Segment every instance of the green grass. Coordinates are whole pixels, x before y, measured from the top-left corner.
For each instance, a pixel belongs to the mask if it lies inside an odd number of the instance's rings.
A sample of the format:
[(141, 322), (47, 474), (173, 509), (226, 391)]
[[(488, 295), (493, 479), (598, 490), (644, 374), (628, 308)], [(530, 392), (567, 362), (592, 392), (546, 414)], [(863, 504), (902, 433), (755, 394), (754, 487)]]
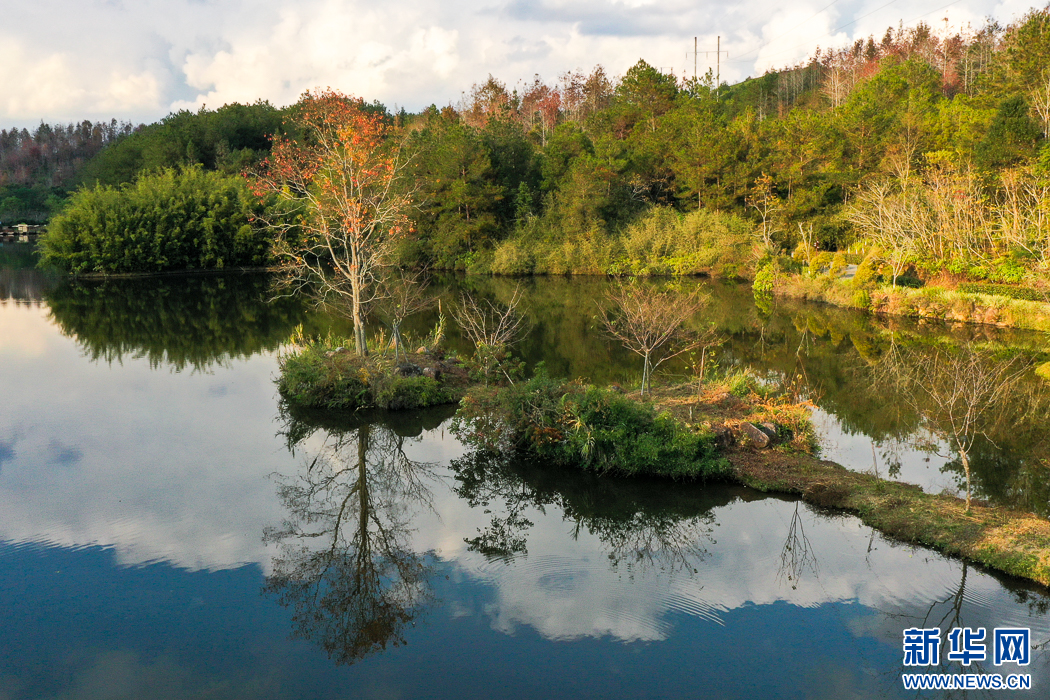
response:
[(657, 411), (651, 404), (641, 402), (609, 389), (555, 380), (541, 372), (528, 381), (504, 387), (477, 387), (467, 394), (453, 424), (456, 434), (467, 443), (485, 449), (516, 449), (563, 466), (572, 466), (601, 473), (660, 476), (678, 479), (701, 479), (726, 475), (729, 465), (718, 449), (715, 435), (711, 432), (694, 430), (667, 414)]
[(339, 410), (352, 410), (362, 408), (378, 408), (392, 410), (409, 410), (458, 402), (463, 392), (464, 376), (433, 358), (409, 354), (408, 360), (418, 365), (438, 365), (442, 370), (439, 379), (423, 376), (400, 376), (390, 355), (376, 355), (363, 358), (344, 348), (350, 342), (327, 337), (302, 346), (296, 351), (280, 357), (280, 375), (277, 381), (279, 393), (284, 400), (296, 407)]

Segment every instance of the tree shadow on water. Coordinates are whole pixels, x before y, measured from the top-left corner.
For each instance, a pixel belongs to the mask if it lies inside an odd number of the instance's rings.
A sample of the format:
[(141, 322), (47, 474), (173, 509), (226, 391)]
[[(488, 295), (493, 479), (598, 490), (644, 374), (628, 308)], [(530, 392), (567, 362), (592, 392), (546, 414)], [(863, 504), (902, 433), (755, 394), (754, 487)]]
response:
[(283, 524), (266, 529), (263, 540), (278, 548), (263, 592), (275, 596), (281, 605), (291, 608), (294, 627), (292, 637), (316, 642), (337, 663), (350, 664), (389, 647), (405, 644), (405, 631), (422, 615), (434, 599), (428, 580), (433, 565), (427, 554), (412, 551), (413, 516), (431, 505), (435, 464), (410, 459), (405, 448), (423, 430), (422, 425), (392, 424), (371, 417), (330, 415), (323, 426), (286, 412), (283, 433), (293, 451), (302, 455), (301, 468), (293, 475), (274, 474), (279, 498), (288, 512)]

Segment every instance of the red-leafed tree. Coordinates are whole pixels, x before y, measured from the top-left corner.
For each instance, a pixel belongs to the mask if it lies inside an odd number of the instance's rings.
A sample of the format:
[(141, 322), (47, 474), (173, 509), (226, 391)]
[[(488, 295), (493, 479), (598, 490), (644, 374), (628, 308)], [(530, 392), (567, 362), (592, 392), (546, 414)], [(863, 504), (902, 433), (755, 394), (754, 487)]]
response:
[(275, 251), (293, 289), (314, 288), (323, 302), (348, 310), (353, 320), (356, 350), (361, 356), (368, 353), (365, 323), (367, 310), (380, 294), (378, 282), (396, 240), (408, 230), (407, 212), (411, 193), (401, 183), (408, 159), (403, 152), (401, 139), (385, 117), (361, 100), (329, 89), (304, 93), (293, 112), (290, 132), (299, 134), (294, 138), (283, 136), (274, 139), (271, 155), (249, 178), (259, 196), (277, 196), (289, 205), (280, 218), (267, 222), (276, 234)]

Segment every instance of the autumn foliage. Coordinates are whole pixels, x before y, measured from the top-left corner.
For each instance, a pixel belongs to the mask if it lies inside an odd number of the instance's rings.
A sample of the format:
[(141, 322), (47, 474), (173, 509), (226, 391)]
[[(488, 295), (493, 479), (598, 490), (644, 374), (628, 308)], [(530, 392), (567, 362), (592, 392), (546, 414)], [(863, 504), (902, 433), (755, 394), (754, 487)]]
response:
[(377, 295), (379, 272), (387, 263), (393, 243), (407, 230), (406, 210), (410, 202), (410, 192), (397, 186), (406, 163), (396, 133), (383, 114), (359, 99), (329, 89), (303, 95), (287, 123), (289, 135), (275, 138), (270, 156), (251, 177), (253, 189), (260, 196), (276, 195), (289, 206), (281, 218), (267, 222), (277, 235), (275, 250), (290, 283), (298, 287), (315, 289), (322, 301), (348, 311), (354, 322), (358, 354), (368, 354), (363, 319)]

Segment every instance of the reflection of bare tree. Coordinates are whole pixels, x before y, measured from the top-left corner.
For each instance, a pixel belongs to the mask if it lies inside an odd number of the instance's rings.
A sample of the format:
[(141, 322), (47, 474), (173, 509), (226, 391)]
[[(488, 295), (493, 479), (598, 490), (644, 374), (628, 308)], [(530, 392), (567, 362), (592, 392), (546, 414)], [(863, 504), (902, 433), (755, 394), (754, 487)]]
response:
[(778, 581), (785, 579), (790, 583), (792, 590), (797, 589), (798, 583), (807, 568), (812, 572), (814, 576), (819, 576), (819, 571), (814, 549), (805, 533), (803, 524), (799, 509), (800, 502), (796, 502), (785, 542), (780, 555), (780, 564), (777, 577)]
[(533, 524), (526, 515), (530, 508), (542, 513), (547, 505), (555, 505), (563, 511), (566, 520), (574, 523), (573, 537), (585, 531), (603, 542), (610, 565), (616, 567), (692, 571), (707, 557), (706, 544), (710, 541), (714, 516), (691, 502), (680, 509), (667, 506), (667, 494), (661, 494), (651, 506), (635, 482), (621, 490), (616, 480), (598, 480), (575, 472), (565, 476), (531, 464), (518, 462), (503, 455), (481, 452), (473, 452), (451, 463), (456, 475), (456, 492), (475, 508), (484, 508), (491, 518), (490, 524), (479, 531), (478, 537), (466, 539), (469, 549), (495, 559), (527, 554), (527, 533)]
[[(404, 452), (404, 439), (388, 427), (366, 423), (348, 431), (329, 431), (328, 438), (297, 476), (279, 478), (278, 495), (290, 513), (282, 526), (268, 529), (263, 539), (280, 547), (265, 590), (279, 596), (280, 604), (293, 607), (296, 626), (295, 637), (313, 640), (340, 663), (351, 663), (391, 644), (396, 646), (404, 642), (403, 631), (422, 611), (430, 597), (425, 559), (410, 548), (409, 536), (413, 507), (429, 505), (431, 496), (427, 484), (432, 465), (411, 461)], [(304, 435), (290, 429), (288, 434)]]
[[(906, 628), (939, 628), (941, 641), (940, 648), (941, 672), (960, 670), (966, 673), (978, 673), (997, 672), (1001, 669), (992, 668), (992, 628), (1003, 620), (996, 619), (989, 623), (971, 616), (981, 617), (982, 611), (979, 603), (975, 609), (967, 610), (967, 600), (969, 569), (969, 563), (962, 560), (958, 583), (942, 597), (913, 613), (883, 613), (887, 619), (899, 621), (898, 635)], [(960, 662), (948, 660), (947, 654), (950, 650), (949, 635), (953, 629), (967, 627), (985, 627), (987, 636), (984, 642), (988, 656), (984, 662), (973, 660), (969, 666), (950, 667)], [(1028, 583), (1003, 578), (1000, 582), (1013, 595), (1017, 602), (1027, 604), (1031, 615), (1035, 617), (1044, 617), (1050, 608), (1050, 600), (1040, 586), (1028, 587)], [(886, 678), (889, 685), (899, 688), (901, 673), (916, 673), (916, 668), (900, 666), (897, 670), (887, 673)], [(958, 691), (945, 691), (937, 697), (975, 697), (972, 690)], [(1033, 636), (1032, 643), (1033, 650), (1041, 650), (1050, 647), (1050, 640), (1039, 641)], [(985, 697), (997, 697), (995, 693), (983, 689), (979, 694)], [(1023, 588), (1012, 589), (1015, 584)], [(923, 696), (916, 692), (916, 697)]]
[(622, 565), (629, 570), (645, 568), (667, 571), (695, 572), (697, 565), (707, 557), (706, 544), (711, 541), (713, 517), (710, 513), (699, 514), (694, 517), (683, 517), (679, 514), (664, 512), (636, 512), (628, 517), (616, 518), (591, 518), (586, 523), (588, 530), (599, 538), (608, 548), (608, 558), (614, 569)]
[(1017, 392), (1021, 377), (1028, 366), (1017, 356), (1001, 358), (967, 344), (956, 348), (899, 348), (894, 346), (883, 356), (882, 371), (893, 374), (902, 396), (921, 417), (924, 429), (947, 443), (958, 455), (965, 475), (967, 509), (971, 504), (972, 482), (970, 458), (973, 446), (979, 436), (989, 437), (1007, 415), (1003, 408)]

